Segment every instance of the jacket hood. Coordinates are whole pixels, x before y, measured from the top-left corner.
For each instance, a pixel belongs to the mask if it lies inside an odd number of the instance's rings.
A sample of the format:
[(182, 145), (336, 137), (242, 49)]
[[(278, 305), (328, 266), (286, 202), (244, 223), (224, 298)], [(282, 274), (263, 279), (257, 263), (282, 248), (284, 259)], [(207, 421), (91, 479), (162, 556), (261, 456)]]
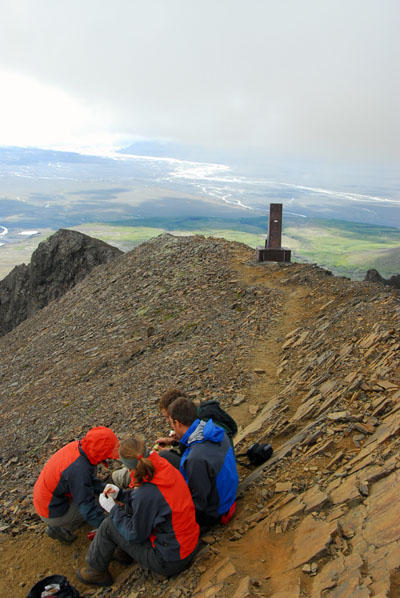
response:
[[(161, 488), (167, 488), (175, 485), (176, 472), (177, 474), (178, 470), (172, 466), (167, 460), (162, 457), (155, 451), (152, 451), (148, 457), (154, 466), (155, 470), (154, 475), (150, 482), (156, 485)], [(131, 481), (128, 487), (135, 488), (135, 470), (131, 470), (130, 477)]]
[(184, 445), (188, 446), (196, 442), (210, 441), (216, 443), (221, 443), (224, 437), (224, 430), (213, 423), (212, 419), (210, 419), (206, 422), (196, 419), (183, 436), (180, 441)]
[[(155, 473), (151, 481), (159, 487), (171, 487), (175, 485), (175, 476), (171, 474), (171, 467), (173, 467), (168, 461), (159, 455), (154, 450), (149, 457), (155, 467)], [(179, 471), (174, 468), (177, 473)]]
[(119, 442), (117, 437), (111, 429), (103, 426), (99, 426), (91, 429), (81, 441), (81, 446), (86, 455), (91, 463), (95, 465), (107, 459), (117, 459), (119, 455)]

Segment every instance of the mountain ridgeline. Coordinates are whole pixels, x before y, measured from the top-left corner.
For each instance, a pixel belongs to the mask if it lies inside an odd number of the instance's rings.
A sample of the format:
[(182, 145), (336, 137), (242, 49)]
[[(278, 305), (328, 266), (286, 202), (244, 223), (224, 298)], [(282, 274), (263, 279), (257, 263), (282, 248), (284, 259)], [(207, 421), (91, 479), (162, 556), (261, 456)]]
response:
[(47, 240), (42, 242), (33, 253), (29, 265), (23, 264), (15, 267), (0, 283), (0, 335), (8, 332), (38, 310), (43, 308), (51, 301), (60, 297), (88, 274), (92, 269), (101, 264), (107, 263), (123, 253), (120, 250), (101, 241), (75, 231), (60, 229)]
[(228, 526), (215, 526), (203, 540), (204, 549), (188, 571), (161, 583), (134, 566), (123, 571), (112, 562), (113, 587), (96, 593), (110, 598), (144, 594), (160, 598), (249, 597), (338, 598), (399, 595), (400, 548), (400, 370), (399, 366), (400, 334), (399, 295), (394, 288), (372, 282), (356, 282), (335, 276), (313, 264), (256, 263), (255, 252), (246, 245), (209, 237), (162, 235), (93, 269), (79, 282), (0, 338), (0, 472), (3, 479), (0, 542), (3, 571), (0, 587), (4, 592), (13, 586), (16, 598), (26, 596), (26, 589), (50, 570), (67, 576), (83, 595), (87, 589), (74, 577), (78, 562), (83, 564), (88, 545), (85, 528), (79, 531), (74, 548), (58, 545), (45, 535), (45, 527), (33, 510), (31, 499), (32, 487), (45, 460), (58, 448), (97, 425), (111, 426), (120, 439), (139, 432), (151, 447), (154, 440), (167, 431), (158, 407), (158, 398), (168, 387), (182, 387), (193, 400), (216, 398), (240, 425), (234, 449), (241, 454), (255, 441), (272, 443), (275, 455), (261, 467), (251, 471), (238, 465), (240, 481), (236, 514)]
[(400, 289), (400, 274), (394, 275), (387, 279), (383, 278), (376, 269), (371, 269), (366, 272), (365, 281), (368, 281), (378, 283), (385, 285), (390, 286), (397, 289)]

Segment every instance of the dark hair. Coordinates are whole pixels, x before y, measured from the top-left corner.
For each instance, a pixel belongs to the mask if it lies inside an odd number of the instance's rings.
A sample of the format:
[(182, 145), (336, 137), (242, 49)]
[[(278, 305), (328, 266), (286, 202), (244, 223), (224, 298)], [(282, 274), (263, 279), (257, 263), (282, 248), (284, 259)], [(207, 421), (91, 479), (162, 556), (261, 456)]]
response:
[(135, 436), (137, 437), (131, 437), (121, 442), (119, 452), (121, 457), (126, 458), (132, 458), (137, 459), (140, 455), (134, 476), (134, 485), (138, 486), (147, 481), (151, 481), (155, 472), (155, 468), (152, 462), (149, 458), (144, 456), (145, 450), (145, 445), (144, 441), (141, 437)]
[(186, 394), (181, 390), (177, 388), (170, 388), (161, 395), (159, 402), (159, 406), (160, 410), (164, 409), (168, 410), (169, 407), (177, 398), (182, 397), (186, 398)]
[(172, 420), (176, 420), (185, 426), (190, 426), (195, 420), (198, 416), (197, 412), (197, 408), (194, 403), (190, 400), (182, 397), (177, 399), (170, 405), (168, 409), (168, 413)]

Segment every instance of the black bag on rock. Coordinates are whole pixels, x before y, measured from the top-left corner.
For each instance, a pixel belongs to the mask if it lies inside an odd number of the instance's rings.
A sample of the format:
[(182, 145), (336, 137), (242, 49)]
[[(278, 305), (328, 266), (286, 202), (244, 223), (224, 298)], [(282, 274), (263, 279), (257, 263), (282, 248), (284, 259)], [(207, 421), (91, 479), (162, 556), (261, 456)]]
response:
[(271, 457), (273, 453), (273, 447), (269, 444), (265, 444), (253, 443), (245, 453), (238, 454), (237, 457), (246, 457), (250, 460), (250, 464), (240, 461), (236, 459), (237, 463), (246, 467), (250, 467), (252, 465), (257, 466), (261, 465), (267, 461)]
[(71, 585), (66, 577), (61, 575), (51, 575), (41, 580), (34, 585), (27, 596), (27, 598), (41, 598), (42, 593), (46, 591), (46, 586), (58, 585), (59, 589), (54, 588), (54, 592), (49, 595), (58, 598), (79, 598), (79, 594), (78, 590)]

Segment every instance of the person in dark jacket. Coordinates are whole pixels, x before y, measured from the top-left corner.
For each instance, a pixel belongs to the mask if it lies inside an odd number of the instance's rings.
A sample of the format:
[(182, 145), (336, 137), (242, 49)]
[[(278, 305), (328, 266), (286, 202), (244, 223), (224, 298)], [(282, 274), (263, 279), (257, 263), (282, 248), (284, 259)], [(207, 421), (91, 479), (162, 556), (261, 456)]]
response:
[[(237, 431), (237, 424), (229, 414), (221, 408), (217, 400), (201, 401), (197, 409), (197, 417), (202, 420), (207, 421), (212, 418), (214, 424), (223, 428), (227, 435), (233, 448), (233, 439)], [(187, 448), (177, 440), (175, 432), (172, 431), (168, 437), (160, 437), (155, 442), (155, 449), (174, 466), (179, 469), (181, 457)], [(178, 398), (188, 398), (184, 391), (178, 388), (170, 388), (160, 396), (158, 405), (162, 414), (166, 419), (168, 423), (172, 426), (168, 412), (169, 406)], [(125, 489), (129, 487), (130, 479), (130, 474), (128, 469), (124, 467), (113, 472), (112, 475), (113, 482), (120, 488)]]
[(203, 530), (221, 520), (226, 523), (234, 512), (238, 477), (235, 459), (231, 444), (224, 430), (210, 419), (206, 422), (201, 420), (197, 416), (197, 409), (193, 402), (185, 398), (178, 398), (169, 406), (168, 411), (173, 428), (180, 443), (186, 447), (179, 464), (179, 468), (188, 484), (196, 510), (196, 519)]
[(106, 484), (96, 477), (96, 467), (99, 463), (118, 458), (118, 438), (110, 428), (100, 426), (91, 429), (82, 440), (71, 442), (56, 452), (44, 466), (35, 484), (33, 494), (33, 501), (36, 512), (47, 525), (47, 534), (52, 538), (65, 543), (72, 543), (76, 538), (72, 531), (85, 521), (97, 529), (105, 516), (97, 501), (97, 496), (102, 493)]
[[(215, 424), (223, 428), (227, 435), (233, 448), (233, 439), (238, 430), (237, 425), (233, 418), (225, 411), (220, 406), (219, 401), (215, 400), (201, 401), (197, 409), (197, 417), (204, 421), (212, 419)], [(177, 388), (169, 388), (160, 398), (159, 403), (159, 407), (162, 414), (170, 424), (170, 419), (168, 411), (170, 405), (178, 398), (187, 398), (186, 394), (181, 390)], [(177, 441), (174, 433), (168, 437), (158, 438), (155, 442), (161, 446), (169, 446), (176, 447), (171, 449), (181, 457), (184, 451)]]
[[(170, 459), (168, 459), (173, 465), (179, 469), (179, 463), (181, 455), (179, 442), (175, 440), (174, 435), (167, 438), (161, 438), (156, 440), (156, 447), (160, 441), (161, 444), (155, 449), (158, 450), (162, 447), (169, 446), (164, 450), (170, 450)], [(178, 397), (186, 397), (185, 393), (179, 389), (175, 388), (170, 388), (161, 395), (159, 402), (159, 407), (162, 414), (167, 420), (169, 423), (169, 418), (167, 410), (168, 406)], [(130, 472), (128, 468), (124, 467), (117, 470), (112, 473), (112, 480), (119, 488), (126, 489), (129, 487), (130, 481)], [(171, 461), (176, 457), (176, 463)]]
[[(190, 565), (197, 550), (199, 535), (199, 527), (196, 522), (194, 505), (188, 488), (180, 472), (154, 451), (148, 454), (142, 439), (138, 437), (132, 437), (122, 442), (120, 448), (120, 459), (131, 472), (131, 486), (134, 490), (122, 490), (111, 484), (107, 486), (99, 501), (110, 515), (102, 523), (86, 555), (87, 566), (77, 571), (77, 576), (84, 584), (111, 585), (113, 580), (108, 568), (113, 557), (122, 562), (128, 562), (130, 557), (139, 563), (142, 567), (168, 577), (179, 573)], [(115, 500), (124, 503), (128, 508), (116, 504)]]

